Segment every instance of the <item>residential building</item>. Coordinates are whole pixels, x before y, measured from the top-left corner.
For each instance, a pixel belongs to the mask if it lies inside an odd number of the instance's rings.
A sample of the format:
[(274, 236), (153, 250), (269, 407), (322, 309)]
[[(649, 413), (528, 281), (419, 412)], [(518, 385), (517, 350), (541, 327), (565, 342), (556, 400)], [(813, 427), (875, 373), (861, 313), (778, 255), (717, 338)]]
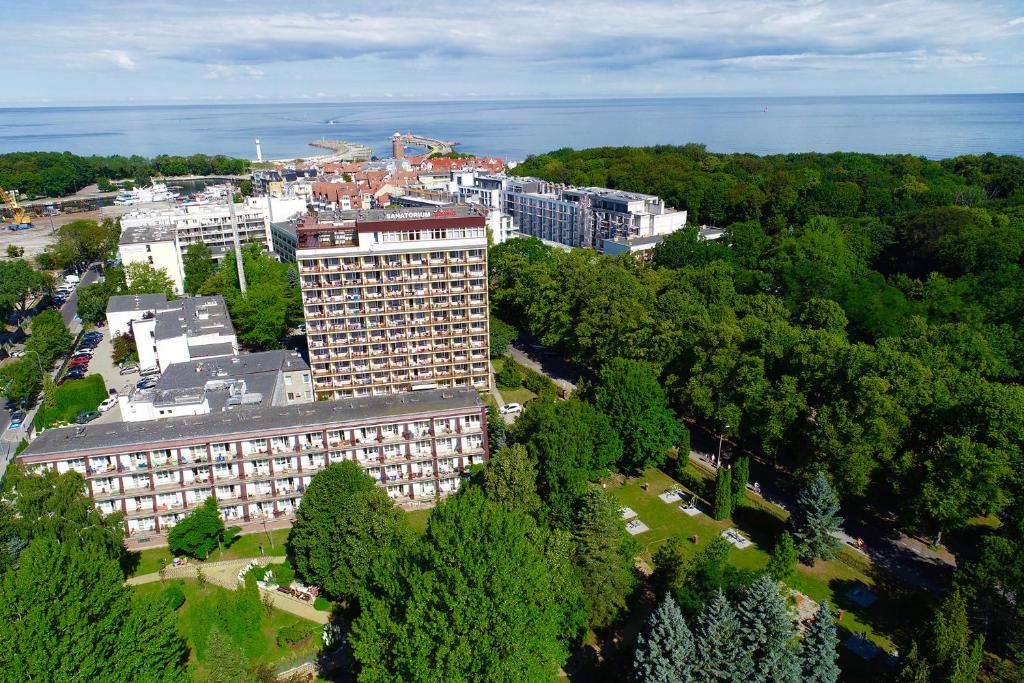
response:
[(272, 240), (270, 234), (270, 222), (264, 197), (248, 198), (244, 203), (234, 205), (235, 218), (233, 223), (228, 203), (186, 205), (167, 208), (138, 210), (121, 217), (122, 235), (130, 229), (160, 227), (173, 228), (176, 246), (183, 257), (190, 245), (202, 242), (211, 250), (214, 260), (219, 262), (227, 252), (233, 250), (235, 230), (232, 225), (237, 225), (238, 240), (241, 244), (256, 243), (272, 251)]
[(78, 471), (86, 480), (87, 488), (102, 513), (123, 512), (130, 544), (159, 543), (168, 529), (208, 498), (213, 496), (226, 523), (252, 531), (270, 522), (290, 523), (313, 476), (328, 465), (346, 460), (356, 461), (399, 504), (429, 503), (458, 489), (467, 467), (483, 462), (487, 454), (486, 411), (476, 391), (469, 387), (349, 400), (327, 401), (287, 406), (230, 407), (221, 412), (136, 423), (105, 423), (43, 431), (16, 460), (34, 470)]
[(122, 418), (126, 423), (216, 412), (235, 407), (294, 405), (313, 402), (313, 395), (310, 368), (297, 352), (283, 350), (274, 350), (258, 353), (174, 363), (165, 368), (154, 387), (139, 389), (132, 380), (119, 394)]
[(521, 234), (545, 239), (575, 247), (590, 247), (601, 250), (606, 239), (643, 238), (669, 234), (685, 226), (687, 213), (668, 209), (658, 196), (594, 187), (576, 188), (551, 184), (535, 178), (507, 178), (502, 198), (504, 213), (511, 216), (516, 227)]
[(307, 215), (297, 229), (298, 245), (297, 254), (314, 385), (318, 398), (348, 398), (444, 387), (472, 386), (482, 389), (489, 387), (486, 215), (468, 205), (421, 209), (375, 210)]
[(168, 301), (164, 295), (120, 295), (109, 298), (107, 310), (108, 327), (113, 335), (125, 334), (129, 329), (134, 337), (141, 366), (165, 369), (172, 364), (198, 359), (237, 355), (238, 342), (223, 296), (210, 296), (190, 297)]
[(292, 263), (296, 262), (296, 251), (298, 243), (297, 231), (297, 227), (302, 221), (301, 217), (289, 220), (281, 221), (275, 221), (271, 226), (271, 235), (274, 251), (281, 262)]
[(182, 254), (177, 244), (175, 228), (169, 226), (159, 225), (150, 225), (124, 228), (120, 237), (118, 251), (122, 264), (142, 263), (165, 271), (174, 284), (174, 292), (179, 295), (183, 294), (183, 269)]

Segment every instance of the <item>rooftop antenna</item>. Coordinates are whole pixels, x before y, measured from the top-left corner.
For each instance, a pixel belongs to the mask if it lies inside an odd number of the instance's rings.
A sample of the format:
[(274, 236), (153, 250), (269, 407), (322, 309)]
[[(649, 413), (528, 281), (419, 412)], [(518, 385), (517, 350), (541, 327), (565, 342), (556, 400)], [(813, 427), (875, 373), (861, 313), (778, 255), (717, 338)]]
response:
[(247, 287), (238, 230), (238, 225), (234, 205), (234, 186), (229, 183), (230, 190), (228, 194), (229, 206), (229, 211), (232, 228), (235, 256), (240, 290), (243, 294), (247, 291)]

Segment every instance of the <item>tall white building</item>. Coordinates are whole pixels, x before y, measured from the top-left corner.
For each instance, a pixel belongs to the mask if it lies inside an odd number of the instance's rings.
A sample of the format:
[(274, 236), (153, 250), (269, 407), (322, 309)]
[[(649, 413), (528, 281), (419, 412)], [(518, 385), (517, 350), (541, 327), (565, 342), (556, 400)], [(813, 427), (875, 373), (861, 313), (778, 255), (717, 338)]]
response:
[[(122, 236), (129, 230), (136, 231), (158, 228), (168, 228), (174, 231), (175, 244), (182, 257), (192, 244), (203, 242), (211, 251), (215, 260), (220, 260), (226, 252), (233, 249), (234, 235), (230, 210), (227, 203), (180, 206), (156, 209), (145, 209), (132, 212), (121, 218)], [(248, 198), (244, 203), (234, 205), (239, 240), (241, 244), (257, 243), (272, 252), (273, 243), (271, 237), (270, 222), (264, 197)]]
[(489, 386), (486, 217), (479, 209), (466, 206), (355, 211), (307, 217), (297, 229), (297, 254), (314, 386), (318, 398), (349, 398), (445, 387), (475, 387), (482, 390)]
[(123, 264), (141, 263), (149, 265), (156, 269), (163, 269), (174, 283), (174, 292), (179, 295), (184, 294), (182, 253), (177, 243), (176, 232), (173, 227), (156, 225), (123, 228), (119, 244), (119, 256)]

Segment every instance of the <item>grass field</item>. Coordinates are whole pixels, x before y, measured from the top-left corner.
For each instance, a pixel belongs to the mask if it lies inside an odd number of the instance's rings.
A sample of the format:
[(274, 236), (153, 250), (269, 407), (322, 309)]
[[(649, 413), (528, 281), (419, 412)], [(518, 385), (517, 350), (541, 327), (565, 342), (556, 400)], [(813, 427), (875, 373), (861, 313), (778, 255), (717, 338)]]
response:
[(95, 410), (99, 404), (107, 397), (107, 390), (101, 375), (93, 374), (87, 376), (82, 379), (69, 381), (55, 389), (55, 405), (49, 408), (41, 406), (35, 417), (35, 424), (37, 429), (44, 429), (53, 425), (71, 423), (82, 412)]
[[(508, 403), (514, 402), (524, 405), (531, 399), (536, 398), (536, 394), (522, 386), (515, 388), (504, 388), (499, 386), (498, 390), (505, 402)], [(492, 359), (492, 362), (496, 376), (501, 370), (504, 363), (504, 359)]]
[[(172, 584), (178, 585), (185, 594), (186, 601), (176, 612), (178, 628), (190, 648), (189, 662), (197, 681), (206, 680), (208, 674), (205, 668), (205, 642), (212, 624), (213, 614), (227, 614), (240, 621), (239, 630), (247, 635), (243, 642), (236, 642), (246, 655), (251, 667), (262, 664), (274, 665), (299, 659), (317, 652), (320, 645), (319, 635), (321, 627), (297, 616), (275, 609), (259, 614), (251, 614), (257, 610), (265, 610), (262, 604), (243, 606), (237, 595), (223, 588), (211, 584), (201, 585), (196, 580), (146, 583), (134, 589), (137, 595), (160, 593)], [(295, 646), (278, 646), (276, 636), (279, 629), (299, 623), (313, 624), (313, 636)], [(252, 625), (258, 617), (261, 622), (258, 633), (253, 633)]]
[[(737, 567), (755, 570), (763, 569), (767, 565), (772, 544), (783, 527), (783, 521), (761, 507), (748, 503), (738, 509), (731, 520), (717, 521), (705, 514), (691, 517), (678, 509), (678, 504), (667, 504), (658, 498), (658, 494), (675, 487), (686, 489), (660, 470), (650, 469), (640, 477), (628, 481), (621, 486), (609, 485), (610, 491), (622, 505), (633, 509), (650, 530), (634, 537), (639, 544), (641, 559), (650, 564), (654, 554), (661, 545), (673, 538), (690, 539), (696, 535), (699, 543), (683, 542), (683, 548), (688, 557), (692, 557), (716, 535), (731, 527), (737, 528), (753, 541), (752, 547), (741, 550), (734, 547), (729, 553), (729, 561)], [(869, 608), (859, 607), (844, 595), (855, 585), (875, 586), (875, 580), (865, 573), (836, 560), (827, 562), (819, 561), (809, 567), (799, 563), (789, 585), (817, 602), (825, 600), (845, 611), (840, 625), (849, 632), (865, 635), (888, 651), (893, 647), (885, 626), (894, 622), (896, 614), (901, 608), (899, 602), (878, 591), (878, 601)]]
[[(286, 555), (285, 544), (289, 529), (270, 530), (268, 535), (262, 531), (241, 535), (228, 549), (214, 550), (207, 561), (217, 561), (258, 557), (262, 555), (281, 556)], [(167, 547), (160, 547), (137, 551), (138, 565), (130, 575), (134, 576), (156, 572), (172, 561), (173, 555)]]

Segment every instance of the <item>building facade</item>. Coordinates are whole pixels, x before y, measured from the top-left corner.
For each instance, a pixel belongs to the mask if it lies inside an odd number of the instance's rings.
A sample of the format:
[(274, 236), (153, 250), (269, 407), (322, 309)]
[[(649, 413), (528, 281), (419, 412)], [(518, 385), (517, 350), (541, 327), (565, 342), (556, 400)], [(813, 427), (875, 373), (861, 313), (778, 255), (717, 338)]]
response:
[(380, 395), (444, 387), (474, 387), (485, 390), (489, 385), (489, 361), (486, 215), (470, 206), (456, 206), (432, 209), (375, 210), (307, 216), (298, 228), (297, 254), (314, 388), (318, 398), (341, 398)]
[(265, 198), (248, 198), (245, 203), (234, 205), (235, 217), (233, 224), (230, 208), (227, 203), (187, 205), (164, 209), (149, 209), (134, 211), (121, 218), (122, 236), (130, 230), (160, 227), (173, 229), (176, 246), (183, 258), (189, 246), (201, 242), (211, 249), (214, 260), (219, 262), (227, 252), (234, 249), (234, 224), (237, 224), (238, 238), (241, 245), (255, 243), (272, 252), (273, 243), (270, 230), (270, 222)]
[(357, 462), (397, 503), (430, 502), (459, 489), (465, 469), (486, 459), (486, 410), (474, 389), (466, 388), (351, 401), (336, 401), (279, 407), (239, 408), (220, 413), (140, 423), (110, 423), (45, 430), (16, 460), (32, 469), (51, 468), (59, 472), (76, 471), (86, 478), (88, 491), (104, 514), (123, 512), (128, 539), (141, 543), (154, 541), (207, 498), (214, 497), (226, 523), (250, 529), (267, 521), (292, 519), (313, 476), (327, 465), (345, 460)]
[[(183, 295), (183, 271), (182, 254), (177, 244), (175, 230), (167, 226), (147, 226), (124, 229), (120, 237), (118, 251), (121, 262), (125, 265), (136, 263), (146, 264), (158, 270), (163, 269), (173, 282), (175, 294)], [(127, 284), (131, 284), (130, 279)]]

